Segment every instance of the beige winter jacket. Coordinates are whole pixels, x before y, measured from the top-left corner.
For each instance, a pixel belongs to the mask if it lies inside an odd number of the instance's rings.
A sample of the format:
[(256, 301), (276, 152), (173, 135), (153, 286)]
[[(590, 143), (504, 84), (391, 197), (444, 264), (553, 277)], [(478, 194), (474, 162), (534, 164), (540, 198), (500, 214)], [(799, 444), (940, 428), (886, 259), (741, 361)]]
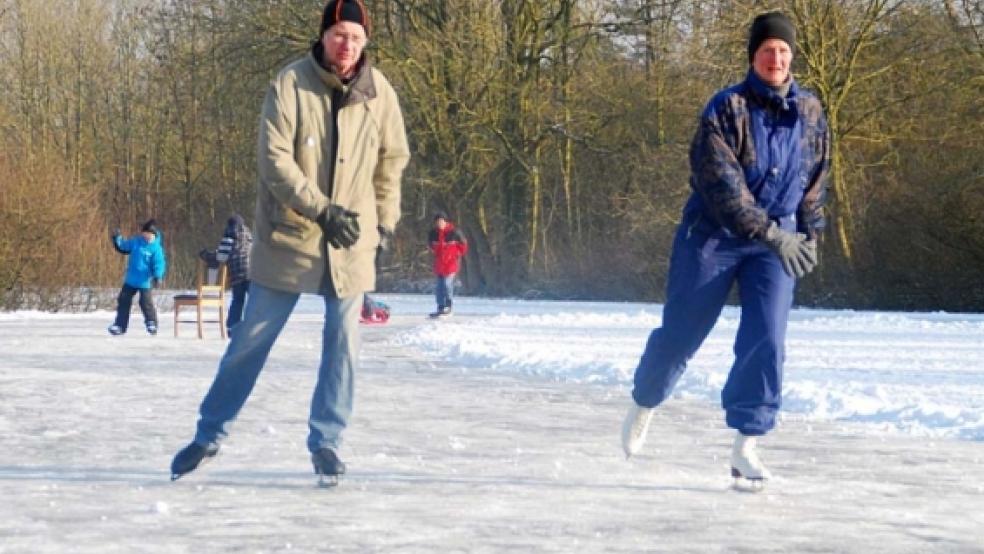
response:
[[(258, 180), (255, 233), (250, 276), (254, 282), (274, 289), (304, 293), (332, 293), (324, 274), (330, 269), (334, 295), (347, 298), (375, 288), (374, 256), (379, 240), (377, 225), (393, 230), (400, 216), (400, 179), (410, 157), (403, 120), (395, 90), (379, 71), (367, 65), (347, 88), (334, 74), (324, 70), (311, 54), (286, 66), (271, 83), (262, 108), (258, 141)], [(336, 249), (327, 244), (315, 219), (331, 203), (357, 212), (362, 235), (352, 249)], [(338, 144), (333, 188), (328, 186), (333, 135), (331, 124), (332, 88), (347, 89), (338, 117)]]

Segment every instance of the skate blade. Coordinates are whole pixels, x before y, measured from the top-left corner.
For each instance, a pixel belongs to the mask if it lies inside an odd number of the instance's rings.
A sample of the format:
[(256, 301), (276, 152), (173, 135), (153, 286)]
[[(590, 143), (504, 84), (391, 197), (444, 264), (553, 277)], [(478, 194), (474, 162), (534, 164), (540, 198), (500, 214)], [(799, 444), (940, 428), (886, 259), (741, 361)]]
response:
[(338, 486), (338, 475), (331, 475), (319, 474), (318, 487), (321, 488), (334, 488)]
[(733, 479), (732, 488), (737, 491), (741, 492), (756, 493), (762, 492), (765, 488), (766, 479), (762, 478), (751, 478), (743, 476), (736, 468), (731, 468), (731, 475)]
[(762, 493), (765, 489), (765, 481), (761, 479), (751, 479), (740, 477), (733, 480), (732, 489), (739, 492), (750, 493)]

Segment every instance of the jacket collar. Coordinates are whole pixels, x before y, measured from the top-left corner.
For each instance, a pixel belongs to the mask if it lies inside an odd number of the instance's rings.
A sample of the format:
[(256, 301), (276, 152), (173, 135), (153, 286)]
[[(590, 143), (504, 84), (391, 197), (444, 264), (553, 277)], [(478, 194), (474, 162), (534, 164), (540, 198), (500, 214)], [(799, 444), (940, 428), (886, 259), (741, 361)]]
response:
[(749, 68), (745, 81), (746, 89), (753, 100), (761, 106), (774, 109), (778, 111), (785, 111), (791, 109), (796, 103), (798, 99), (799, 87), (796, 81), (790, 76), (791, 81), (787, 95), (784, 98), (771, 87), (762, 81), (752, 68)]
[(346, 84), (332, 71), (327, 69), (328, 65), (324, 59), (323, 48), (320, 42), (315, 42), (308, 57), (320, 79), (328, 88), (342, 91), (344, 95), (342, 106), (360, 103), (375, 98), (377, 94), (372, 76), (371, 65), (364, 52), (358, 63), (355, 76)]

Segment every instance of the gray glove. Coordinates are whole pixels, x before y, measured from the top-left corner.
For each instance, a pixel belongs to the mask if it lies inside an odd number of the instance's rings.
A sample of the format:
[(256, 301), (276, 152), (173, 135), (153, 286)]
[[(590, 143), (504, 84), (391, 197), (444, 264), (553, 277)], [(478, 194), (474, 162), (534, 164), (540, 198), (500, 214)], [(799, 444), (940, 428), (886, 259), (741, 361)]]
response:
[(804, 233), (792, 233), (780, 229), (775, 222), (771, 222), (762, 241), (776, 253), (780, 260), (786, 273), (795, 278), (802, 278), (813, 270), (817, 264), (817, 253), (816, 242), (808, 238)]

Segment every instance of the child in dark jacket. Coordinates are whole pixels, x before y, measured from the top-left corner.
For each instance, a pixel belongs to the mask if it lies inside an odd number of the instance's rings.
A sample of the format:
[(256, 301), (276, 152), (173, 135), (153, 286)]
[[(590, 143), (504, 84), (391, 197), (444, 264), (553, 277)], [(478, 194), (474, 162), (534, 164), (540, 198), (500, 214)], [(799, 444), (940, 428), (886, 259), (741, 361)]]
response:
[(215, 252), (203, 249), (199, 254), (207, 263), (212, 264), (226, 263), (228, 268), (229, 284), (232, 290), (232, 298), (226, 323), (230, 332), (235, 324), (241, 320), (250, 283), (249, 274), (250, 253), (253, 241), (253, 237), (241, 214), (233, 214), (228, 220), (222, 237)]
[(115, 229), (111, 234), (111, 239), (116, 250), (129, 256), (124, 282), (118, 297), (116, 321), (107, 329), (111, 335), (121, 335), (127, 330), (133, 296), (139, 291), (139, 305), (143, 314), (147, 331), (152, 335), (156, 335), (158, 328), (158, 320), (156, 310), (153, 303), (152, 288), (160, 285), (166, 271), (166, 263), (160, 231), (154, 219), (150, 219), (142, 227), (140, 233), (129, 238), (123, 238), (119, 229)]

